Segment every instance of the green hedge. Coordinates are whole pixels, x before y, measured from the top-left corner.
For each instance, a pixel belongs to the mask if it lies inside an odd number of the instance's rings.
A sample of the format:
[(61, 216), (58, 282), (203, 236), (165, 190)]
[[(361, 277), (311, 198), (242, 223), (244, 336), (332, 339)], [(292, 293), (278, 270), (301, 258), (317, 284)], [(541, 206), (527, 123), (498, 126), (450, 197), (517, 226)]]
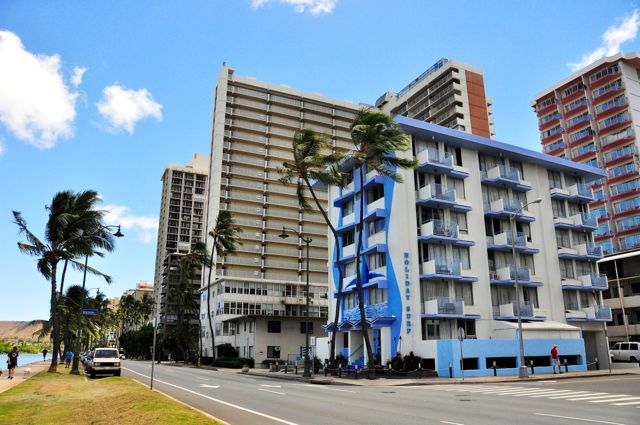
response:
[(235, 357), (237, 358), (225, 357), (220, 357), (215, 360), (215, 366), (229, 368), (241, 368), (247, 364), (251, 369), (255, 366), (254, 359), (243, 358)]

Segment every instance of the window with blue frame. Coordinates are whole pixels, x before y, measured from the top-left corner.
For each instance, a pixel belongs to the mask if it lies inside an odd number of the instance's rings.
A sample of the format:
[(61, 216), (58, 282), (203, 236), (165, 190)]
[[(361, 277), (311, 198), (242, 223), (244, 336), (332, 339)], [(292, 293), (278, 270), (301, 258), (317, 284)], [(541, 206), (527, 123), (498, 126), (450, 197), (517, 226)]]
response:
[(632, 216), (634, 217), (630, 217), (617, 221), (616, 223), (616, 227), (618, 231), (623, 231), (631, 229), (640, 227), (640, 216)]
[(385, 219), (383, 218), (384, 219), (380, 219), (369, 221), (367, 224), (368, 232), (369, 236), (379, 233), (385, 230)]
[(636, 234), (634, 235), (627, 236), (620, 238), (619, 242), (620, 244), (620, 249), (625, 250), (635, 248), (640, 246), (640, 234)]
[(591, 210), (592, 214), (592, 216), (596, 218), (605, 217), (608, 215), (605, 207), (604, 206), (602, 207)]
[(610, 233), (610, 230), (609, 223), (606, 223), (599, 225), (597, 230), (593, 233), (594, 236), (598, 236), (603, 235)]
[(355, 200), (351, 199), (349, 200), (344, 202), (342, 208), (342, 213), (343, 217), (352, 214), (354, 211), (354, 201)]
[(612, 185), (610, 188), (612, 195), (616, 195), (634, 190), (640, 189), (640, 179), (637, 179), (629, 181), (623, 183)]
[(600, 190), (593, 191), (594, 200), (603, 200), (604, 198), (604, 190), (602, 189), (598, 189)]
[(640, 208), (640, 197), (636, 197), (631, 199), (625, 200), (618, 203), (614, 204), (614, 210), (618, 213), (626, 211), (635, 209)]

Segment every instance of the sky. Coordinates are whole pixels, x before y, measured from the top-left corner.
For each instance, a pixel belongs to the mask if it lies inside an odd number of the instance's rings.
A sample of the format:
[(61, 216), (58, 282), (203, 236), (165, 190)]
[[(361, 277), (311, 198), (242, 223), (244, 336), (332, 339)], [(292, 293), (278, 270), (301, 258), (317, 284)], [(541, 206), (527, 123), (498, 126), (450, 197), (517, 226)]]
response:
[[(162, 173), (167, 163), (188, 163), (192, 154), (209, 152), (214, 84), (223, 60), (239, 74), (345, 100), (370, 103), (386, 91), (398, 91), (443, 56), (483, 69), (487, 95), (493, 99), (496, 139), (532, 149), (540, 150), (536, 118), (530, 106), (535, 94), (602, 56), (640, 50), (637, 35), (640, 17), (637, 1), (524, 1), (338, 0), (279, 0), (121, 1), (99, 2), (46, 0), (25, 2), (0, 0), (0, 267), (0, 320), (28, 320), (48, 318), (49, 284), (36, 270), (35, 259), (19, 253), (16, 244), (21, 238), (12, 219), (12, 210), (21, 211), (33, 232), (42, 237), (47, 214), (45, 208), (57, 191), (94, 189), (100, 193), (107, 224), (121, 224), (125, 237), (117, 240), (116, 250), (101, 259), (92, 257), (89, 264), (114, 277), (111, 286), (89, 275), (86, 288), (97, 288), (111, 297), (135, 286), (138, 280), (153, 281)], [(81, 283), (81, 273), (71, 272), (66, 285)]]

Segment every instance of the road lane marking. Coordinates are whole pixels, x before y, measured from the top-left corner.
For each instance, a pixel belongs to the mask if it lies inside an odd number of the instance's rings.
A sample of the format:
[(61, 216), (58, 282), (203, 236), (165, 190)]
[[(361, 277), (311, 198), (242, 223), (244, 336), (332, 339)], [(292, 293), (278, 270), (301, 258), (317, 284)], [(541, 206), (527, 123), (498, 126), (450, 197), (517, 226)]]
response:
[(589, 393), (578, 396), (574, 398), (569, 398), (568, 400), (570, 401), (581, 400), (585, 398), (589, 399), (595, 396), (604, 395), (612, 395), (608, 393), (602, 393), (594, 392), (596, 393), (587, 392)]
[(549, 397), (551, 398), (552, 396), (567, 395), (571, 393), (573, 395), (575, 395), (573, 391), (569, 390), (558, 390), (553, 393), (549, 394), (535, 395), (530, 398), (534, 398)]
[[(587, 382), (608, 382), (615, 381), (613, 382), (621, 381), (636, 380), (640, 380), (640, 376), (639, 378), (632, 377), (634, 378), (614, 378), (602, 379), (594, 378), (592, 379), (582, 378), (577, 381), (558, 382), (554, 385), (566, 385), (579, 384)], [(550, 381), (543, 381), (546, 382), (552, 382)]]
[(207, 388), (211, 388), (215, 389), (220, 388), (220, 385), (214, 385), (204, 384), (200, 384), (200, 387)]
[(281, 388), (281, 385), (272, 385), (266, 384), (262, 384), (260, 385), (264, 387), (277, 388)]
[(619, 398), (611, 400), (612, 399), (604, 400), (595, 400), (589, 402), (591, 403), (595, 403), (612, 402), (629, 401), (636, 400), (640, 399), (640, 397), (636, 397), (627, 397)]
[(282, 395), (286, 395), (286, 393), (282, 392), (275, 391), (261, 388), (258, 388), (259, 391), (262, 391), (277, 394)]
[(571, 401), (586, 401), (600, 399), (611, 399), (619, 397), (628, 396), (630, 395), (622, 394), (606, 394), (608, 395), (588, 396), (571, 399), (568, 400)]
[(539, 413), (534, 413), (535, 415), (542, 416), (552, 417), (565, 419), (578, 420), (588, 422), (600, 423), (604, 424), (613, 425), (627, 425), (621, 423), (604, 421), (582, 418), (571, 417), (558, 415)]
[(197, 379), (208, 381), (209, 379), (210, 378), (197, 377)]
[[(224, 405), (244, 411), (253, 414), (278, 422), (288, 425), (297, 425), (299, 424), (282, 419), (260, 412), (231, 403), (208, 396), (189, 389), (156, 379), (153, 381), (167, 385), (204, 398)], [(145, 375), (127, 368), (124, 369), (136, 374), (144, 377), (150, 380), (150, 376)]]
[(590, 392), (586, 391), (571, 391), (571, 392), (565, 395), (550, 397), (550, 399), (558, 399), (571, 398), (580, 395), (585, 395), (585, 394)]
[(633, 405), (640, 404), (640, 401), (634, 401), (636, 402), (631, 402), (617, 403), (613, 403), (613, 405), (618, 406), (622, 406)]
[(444, 421), (439, 421), (444, 424), (455, 425), (465, 425), (463, 424), (454, 422)]
[(546, 389), (548, 390), (538, 390), (531, 392), (512, 394), (515, 397), (527, 397), (537, 395), (552, 395), (556, 393), (556, 390), (552, 390)]

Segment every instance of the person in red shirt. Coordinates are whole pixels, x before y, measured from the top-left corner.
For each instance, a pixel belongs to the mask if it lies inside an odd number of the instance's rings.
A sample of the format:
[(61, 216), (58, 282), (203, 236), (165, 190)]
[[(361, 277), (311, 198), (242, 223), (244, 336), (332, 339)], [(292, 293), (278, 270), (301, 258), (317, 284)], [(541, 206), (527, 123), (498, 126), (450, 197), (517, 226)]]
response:
[(558, 368), (558, 372), (561, 373), (559, 358), (559, 354), (558, 350), (557, 345), (554, 344), (551, 350), (552, 365), (553, 369), (553, 373), (556, 374), (556, 367)]

